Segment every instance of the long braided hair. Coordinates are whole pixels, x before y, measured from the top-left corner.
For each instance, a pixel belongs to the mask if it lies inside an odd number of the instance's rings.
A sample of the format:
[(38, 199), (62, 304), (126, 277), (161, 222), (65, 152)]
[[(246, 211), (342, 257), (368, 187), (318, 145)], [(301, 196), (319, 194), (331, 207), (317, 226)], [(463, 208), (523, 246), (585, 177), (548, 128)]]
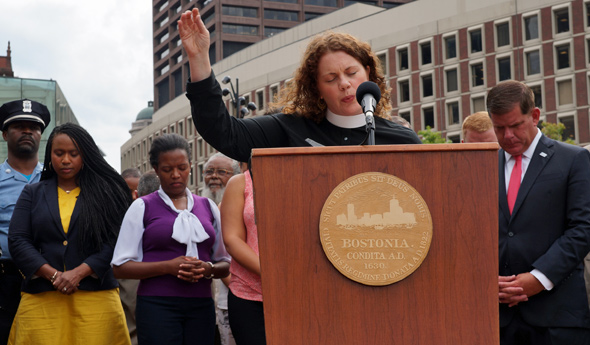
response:
[(66, 123), (54, 128), (49, 137), (47, 143), (41, 181), (58, 177), (51, 163), (52, 142), (55, 136), (59, 134), (64, 134), (70, 137), (82, 157), (83, 167), (78, 173), (77, 182), (80, 188), (79, 199), (83, 200), (78, 221), (81, 230), (79, 238), (79, 250), (86, 255), (100, 251), (103, 245), (115, 245), (123, 218), (132, 200), (127, 184), (117, 171), (106, 162), (91, 135), (81, 126), (71, 123)]

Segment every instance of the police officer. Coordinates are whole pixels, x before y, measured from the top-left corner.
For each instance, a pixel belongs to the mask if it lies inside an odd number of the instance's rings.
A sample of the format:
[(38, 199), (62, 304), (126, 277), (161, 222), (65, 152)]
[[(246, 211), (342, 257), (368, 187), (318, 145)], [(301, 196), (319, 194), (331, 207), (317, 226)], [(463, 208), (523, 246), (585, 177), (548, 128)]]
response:
[(10, 220), (16, 203), (25, 184), (39, 182), (43, 165), (38, 161), (38, 151), (42, 133), (50, 121), (50, 113), (45, 105), (26, 99), (6, 103), (0, 107), (0, 124), (3, 138), (7, 143), (8, 152), (6, 161), (0, 165), (0, 247), (1, 251), (0, 262), (0, 344), (6, 344), (10, 330), (20, 299), (20, 290), (22, 277), (12, 260), (8, 247), (7, 239)]

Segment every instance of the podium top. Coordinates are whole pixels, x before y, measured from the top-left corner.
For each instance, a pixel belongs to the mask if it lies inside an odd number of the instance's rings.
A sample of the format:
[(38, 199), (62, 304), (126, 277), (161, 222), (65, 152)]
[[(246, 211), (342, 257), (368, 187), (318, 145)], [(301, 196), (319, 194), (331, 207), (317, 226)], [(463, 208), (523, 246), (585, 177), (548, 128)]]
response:
[(296, 147), (274, 148), (252, 149), (252, 157), (287, 155), (306, 155), (329, 154), (373, 153), (402, 152), (428, 152), (457, 151), (497, 151), (501, 147), (496, 143), (462, 143), (460, 144), (455, 143), (451, 144), (424, 144), (402, 145), (385, 145), (363, 146), (333, 146), (311, 147)]

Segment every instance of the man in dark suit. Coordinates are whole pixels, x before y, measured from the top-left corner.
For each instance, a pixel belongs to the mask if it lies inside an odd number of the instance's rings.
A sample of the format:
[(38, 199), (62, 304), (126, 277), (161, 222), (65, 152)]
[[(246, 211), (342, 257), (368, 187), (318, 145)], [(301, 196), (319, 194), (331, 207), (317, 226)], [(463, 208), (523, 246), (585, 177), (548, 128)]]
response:
[(579, 147), (554, 141), (544, 136), (537, 127), (541, 111), (535, 107), (533, 92), (525, 84), (514, 81), (505, 81), (492, 88), (488, 94), (487, 105), (501, 149), (499, 156), (499, 287), (501, 344), (535, 345), (552, 344), (590, 344), (590, 312), (584, 286), (583, 271), (583, 259), (590, 250), (590, 152)]

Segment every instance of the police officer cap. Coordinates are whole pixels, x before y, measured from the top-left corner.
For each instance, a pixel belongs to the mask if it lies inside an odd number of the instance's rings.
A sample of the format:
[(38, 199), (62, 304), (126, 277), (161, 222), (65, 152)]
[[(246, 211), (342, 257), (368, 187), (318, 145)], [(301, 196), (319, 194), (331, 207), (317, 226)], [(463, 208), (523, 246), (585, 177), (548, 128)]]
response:
[(5, 131), (9, 123), (16, 121), (30, 121), (39, 123), (42, 131), (46, 128), (50, 121), (50, 114), (48, 108), (43, 104), (27, 99), (23, 99), (5, 103), (0, 108), (0, 118), (1, 130)]

